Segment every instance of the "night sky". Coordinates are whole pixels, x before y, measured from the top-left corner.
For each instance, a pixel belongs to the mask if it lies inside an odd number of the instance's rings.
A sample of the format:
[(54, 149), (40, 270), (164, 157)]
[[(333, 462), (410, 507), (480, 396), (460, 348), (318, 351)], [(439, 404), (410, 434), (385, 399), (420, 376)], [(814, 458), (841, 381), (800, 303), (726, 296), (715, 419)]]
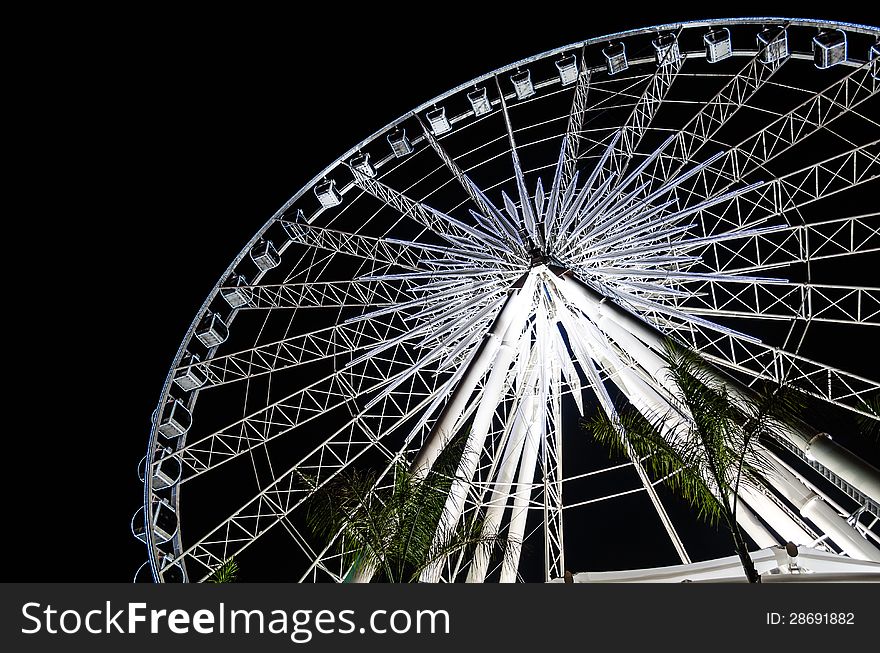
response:
[[(22, 366), (13, 406), (32, 418), (4, 434), (20, 448), (17, 459), (29, 481), (10, 493), (12, 521), (3, 530), (18, 554), (3, 565), (3, 580), (128, 581), (145, 558), (144, 547), (129, 533), (129, 520), (143, 498), (135, 467), (146, 449), (150, 417), (176, 349), (196, 311), (232, 258), (274, 211), (340, 153), (406, 111), (449, 88), (509, 62), (590, 36), (661, 23), (731, 15), (801, 15), (780, 3), (686, 4), (675, 2), (637, 13), (625, 8), (616, 15), (596, 15), (600, 3), (564, 3), (573, 13), (541, 6), (517, 15), (465, 17), (464, 8), (441, 2), (441, 18), (419, 18), (414, 11), (345, 13), (318, 6), (314, 18), (294, 22), (271, 15), (227, 13), (118, 16), (119, 30), (104, 34), (94, 28), (58, 37), (54, 62), (27, 75), (38, 120), (29, 166), (43, 179), (29, 205), (31, 214), (19, 248), (29, 247), (21, 341), (39, 353)], [(879, 12), (848, 2), (826, 18), (877, 24)]]

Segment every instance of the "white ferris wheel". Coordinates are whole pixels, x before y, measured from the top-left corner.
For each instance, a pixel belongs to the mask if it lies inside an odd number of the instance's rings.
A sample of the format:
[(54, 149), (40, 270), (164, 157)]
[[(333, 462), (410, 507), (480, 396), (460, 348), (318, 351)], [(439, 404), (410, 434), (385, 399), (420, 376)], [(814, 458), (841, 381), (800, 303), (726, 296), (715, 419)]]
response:
[[(789, 383), (838, 413), (875, 420), (879, 384), (863, 357), (847, 351), (852, 342), (875, 343), (880, 323), (877, 253), (880, 248), (880, 114), (877, 28), (849, 24), (765, 18), (684, 23), (640, 29), (579, 42), (492, 71), (420, 105), (338, 157), (276, 212), (220, 276), (183, 339), (165, 382), (141, 470), (146, 492), (131, 525), (149, 552), (139, 576), (163, 582), (201, 581), (230, 556), (276, 556), (285, 549), (284, 573), (298, 581), (341, 581), (348, 572), (337, 549), (315, 539), (301, 523), (310, 492), (299, 480), (306, 474), (320, 487), (345, 469), (361, 466), (392, 473), (395, 460), (426, 470), (452, 436), (466, 431), (467, 445), (446, 504), (453, 521), (479, 513), (488, 532), (506, 533), (514, 550), (500, 562), (478, 555), (449, 558), (424, 581), (546, 581), (591, 562), (579, 554), (587, 537), (613, 544), (615, 532), (595, 520), (596, 506), (639, 503), (648, 510), (641, 526), (669, 537), (672, 563), (691, 561), (692, 550), (641, 459), (613, 462), (588, 451), (579, 416), (598, 409), (612, 414), (623, 401), (641, 410), (669, 407), (660, 344), (669, 337), (701, 353), (737, 388), (765, 381)], [(794, 540), (848, 558), (880, 561), (880, 481), (874, 468), (821, 432), (793, 428), (774, 446), (766, 487), (742, 491), (739, 525), (762, 548)]]

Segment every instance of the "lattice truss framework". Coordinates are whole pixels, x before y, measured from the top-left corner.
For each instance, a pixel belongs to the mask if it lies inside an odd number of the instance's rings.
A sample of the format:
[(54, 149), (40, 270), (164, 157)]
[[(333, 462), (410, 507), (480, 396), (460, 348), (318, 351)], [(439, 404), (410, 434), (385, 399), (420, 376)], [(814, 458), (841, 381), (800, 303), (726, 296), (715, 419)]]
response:
[[(795, 71), (812, 65), (789, 56), (765, 64), (765, 50), (740, 55), (720, 73), (707, 74), (705, 61), (672, 53), (635, 61), (617, 76), (587, 65), (577, 50), (577, 79), (568, 86), (546, 81), (533, 96), (519, 97), (501, 74), (487, 84), (491, 111), (486, 116), (457, 116), (445, 133), (419, 113), (409, 117), (409, 153), (335, 171), (350, 180), (331, 190), (339, 203), (308, 212), (289, 205), (270, 226), (278, 239), (281, 265), (252, 275), (245, 284), (221, 283), (216, 297), (235, 289), (244, 298), (227, 319), (233, 333), (252, 332), (207, 350), (200, 360), (180, 359), (172, 375), (196, 374), (202, 385), (181, 400), (193, 411), (193, 428), (172, 447), (154, 437), (151, 473), (176, 460), (182, 468), (180, 480), (167, 490), (178, 515), (188, 520), (187, 495), (192, 488), (253, 469), (240, 503), (211, 525), (154, 544), (160, 576), (175, 568), (191, 580), (204, 580), (220, 562), (247, 549), (280, 526), (307, 561), (302, 580), (346, 577), (342, 550), (315, 542), (297, 518), (310, 494), (342, 471), (367, 460), (393, 475), (395, 460), (413, 461), (437, 439), (468, 427), (475, 452), (461, 461), (443, 519), (485, 518), (485, 531), (508, 534), (515, 551), (501, 561), (480, 555), (454, 555), (425, 573), (426, 580), (517, 580), (522, 553), (516, 541), (540, 558), (545, 580), (565, 571), (565, 513), (613, 496), (572, 499), (582, 478), (630, 467), (632, 484), (617, 494), (646, 493), (684, 560), (687, 556), (639, 459), (567, 477), (563, 451), (564, 410), (615, 412), (614, 390), (644, 386), (661, 397), (668, 394), (628, 345), (629, 336), (600, 318), (583, 293), (592, 293), (661, 334), (688, 344), (746, 385), (762, 380), (791, 383), (818, 400), (876, 420), (866, 401), (880, 390), (878, 382), (799, 352), (807, 328), (822, 323), (872, 330), (880, 324), (880, 291), (869, 274), (848, 285), (821, 282), (819, 261), (868, 260), (880, 247), (879, 212), (849, 211), (848, 197), (877, 196), (880, 161), (877, 61), (834, 68), (812, 87), (794, 88)], [(876, 540), (876, 503), (843, 483), (856, 505), (837, 505), (860, 537)], [(240, 398), (237, 418), (215, 426), (200, 428), (213, 395)], [(834, 551), (842, 548), (818, 528), (767, 487), (767, 495), (791, 521)], [(532, 123), (545, 106), (566, 106), (563, 114)], [(784, 326), (781, 340), (764, 336), (767, 323)], [(663, 118), (668, 105), (686, 117), (675, 122)], [(557, 153), (551, 162), (536, 155), (549, 147)], [(148, 491), (150, 506), (162, 491)], [(489, 363), (477, 370), (490, 347)]]

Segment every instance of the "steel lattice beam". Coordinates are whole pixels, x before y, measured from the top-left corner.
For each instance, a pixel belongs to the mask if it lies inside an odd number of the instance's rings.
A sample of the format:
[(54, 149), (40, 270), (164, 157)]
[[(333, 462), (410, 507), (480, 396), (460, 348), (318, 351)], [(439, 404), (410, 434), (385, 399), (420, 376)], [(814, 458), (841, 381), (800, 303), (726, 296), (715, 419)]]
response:
[(385, 306), (413, 298), (409, 291), (417, 285), (409, 280), (387, 280), (379, 279), (363, 280), (355, 279), (346, 281), (319, 281), (235, 287), (249, 297), (249, 303), (239, 310), (258, 309), (329, 307), (352, 307)]
[(687, 298), (675, 305), (692, 314), (754, 318), (759, 319), (795, 319), (850, 324), (880, 326), (880, 288), (824, 285), (803, 283), (732, 283), (711, 279), (704, 281), (684, 281), (676, 284), (675, 288), (688, 294)]

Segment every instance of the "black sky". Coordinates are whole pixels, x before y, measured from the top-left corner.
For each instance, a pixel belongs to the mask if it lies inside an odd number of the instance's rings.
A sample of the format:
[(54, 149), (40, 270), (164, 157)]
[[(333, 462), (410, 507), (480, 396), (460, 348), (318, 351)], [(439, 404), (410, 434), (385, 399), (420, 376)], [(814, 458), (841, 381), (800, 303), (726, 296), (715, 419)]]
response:
[[(175, 352), (192, 317), (230, 260), (279, 206), (343, 151), (412, 107), (479, 74), (531, 54), (604, 33), (667, 22), (733, 15), (813, 15), (799, 3), (684, 4), (677, 1), (637, 12), (616, 3), (559, 3), (513, 14), (507, 9), (468, 15), (474, 4), (439, 3), (442, 16), (430, 19), (422, 8), (345, 12), (338, 6), (314, 5), (312, 18), (221, 11), (111, 16), (118, 28), (108, 32), (97, 28), (95, 15), (57, 16), (33, 48), (47, 47), (53, 55), (47, 63), (19, 62), (29, 122), (17, 134), (33, 143), (21, 165), (26, 177), (35, 177), (21, 234), (13, 236), (26, 258), (10, 272), (26, 276), (23, 319), (16, 323), (27, 359), (14, 367), (19, 384), (10, 407), (30, 418), (6, 433), (17, 448), (25, 486), (12, 492), (11, 527), (5, 528), (6, 544), (16, 547), (15, 564), (4, 564), (3, 580), (127, 581), (144, 558), (143, 547), (129, 534), (129, 521), (142, 496), (135, 468), (146, 447), (150, 417)], [(878, 24), (880, 12), (848, 3), (826, 18)]]

